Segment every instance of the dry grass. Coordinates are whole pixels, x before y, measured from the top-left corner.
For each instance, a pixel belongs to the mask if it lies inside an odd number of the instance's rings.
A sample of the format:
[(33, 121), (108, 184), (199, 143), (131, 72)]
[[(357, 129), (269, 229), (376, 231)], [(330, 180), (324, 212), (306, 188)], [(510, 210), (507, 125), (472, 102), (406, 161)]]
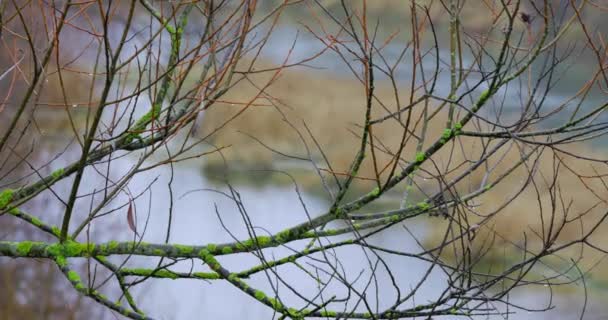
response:
[[(275, 160), (286, 159), (268, 150), (242, 132), (250, 134), (269, 146), (284, 153), (305, 156), (303, 144), (292, 125), (305, 136), (308, 147), (314, 150), (314, 144), (307, 135), (303, 123), (307, 125), (329, 159), (335, 171), (346, 173), (360, 143), (357, 136), (362, 130), (357, 126), (363, 123), (365, 99), (363, 86), (355, 80), (347, 80), (327, 75), (322, 78), (308, 72), (291, 70), (284, 72), (267, 92), (273, 96), (274, 107), (267, 99), (259, 99), (240, 116), (226, 126), (224, 130), (213, 136), (213, 143), (219, 146), (232, 145), (224, 153), (232, 166), (251, 168), (271, 168)], [(496, 232), (495, 247), (503, 251), (518, 252), (515, 246), (523, 247), (523, 233), (527, 233), (530, 249), (538, 247), (539, 240), (534, 234), (546, 233), (565, 218), (572, 219), (582, 212), (589, 212), (584, 219), (571, 223), (561, 232), (559, 243), (580, 237), (582, 230), (587, 230), (607, 208), (603, 195), (607, 193), (601, 180), (592, 178), (580, 179), (573, 173), (590, 176), (606, 170), (592, 164), (546, 148), (540, 150), (523, 166), (514, 171), (510, 177), (476, 200), (476, 212), (487, 214), (499, 208), (520, 189), (535, 162), (534, 183), (527, 187), (517, 198), (488, 220), (477, 233), (477, 241), (470, 246), (480, 248)], [(434, 174), (444, 170), (451, 158), (450, 169), (465, 159), (474, 160), (483, 151), (479, 139), (460, 136), (453, 144), (448, 145), (432, 158), (435, 164), (427, 163), (422, 167), (423, 171)], [(255, 88), (243, 82), (226, 98), (229, 102), (216, 106), (207, 112), (202, 126), (207, 133), (244, 107), (238, 103), (245, 101), (254, 94)], [(490, 176), (491, 181), (520, 160), (523, 145), (511, 141), (508, 146), (490, 159), (489, 166), (496, 166), (495, 173)], [(395, 121), (374, 127), (373, 135), (393, 152), (397, 150), (402, 131)], [(458, 185), (457, 192), (463, 194), (479, 188), (485, 173), (484, 166)], [(426, 146), (440, 137), (445, 125), (445, 112), (441, 111), (429, 124)], [(377, 83), (377, 98), (392, 110), (396, 109), (389, 83)], [(423, 179), (429, 175), (422, 172), (416, 179), (419, 193), (431, 193), (437, 190), (437, 181)], [(557, 182), (559, 186), (558, 200), (553, 201), (550, 186), (553, 182), (553, 172), (557, 164), (555, 156), (559, 156), (563, 162)], [(439, 218), (434, 219), (430, 244), (438, 240), (444, 232), (447, 222)], [(374, 178), (373, 162), (368, 149), (368, 153), (358, 177)], [(402, 158), (409, 162), (415, 158), (416, 140), (410, 140), (402, 154)], [(590, 157), (601, 156), (583, 146), (568, 146), (566, 150)], [(305, 175), (298, 176), (303, 184), (319, 183), (312, 171)], [(469, 226), (484, 221), (485, 217), (467, 212)], [(380, 169), (387, 164), (391, 157), (378, 151), (376, 155)], [(419, 121), (423, 110), (421, 106), (412, 113), (412, 123)], [(374, 109), (374, 116), (387, 114), (376, 102)], [(606, 241), (603, 230), (598, 230), (595, 243)], [(207, 165), (214, 165), (221, 157), (211, 156)], [(264, 75), (251, 78), (254, 83), (263, 83)], [(401, 101), (408, 101), (406, 90), (402, 90)], [(320, 160), (319, 153), (313, 150), (314, 158)], [(571, 254), (575, 256), (580, 253), (577, 247)], [(420, 133), (421, 123), (416, 126), (416, 133)], [(370, 189), (373, 183), (362, 183)], [(475, 130), (471, 124), (464, 129)], [(590, 266), (592, 258), (584, 261)], [(456, 176), (458, 170), (447, 177)], [(595, 253), (589, 257), (598, 257)]]

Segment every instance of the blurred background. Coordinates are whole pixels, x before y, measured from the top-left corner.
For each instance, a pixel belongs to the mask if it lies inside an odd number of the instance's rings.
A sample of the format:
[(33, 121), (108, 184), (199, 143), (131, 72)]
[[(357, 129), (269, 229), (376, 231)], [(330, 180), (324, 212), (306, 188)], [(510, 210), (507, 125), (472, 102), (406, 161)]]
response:
[[(335, 172), (347, 172), (360, 140), (357, 135), (365, 108), (365, 90), (356, 76), (361, 70), (351, 70), (343, 58), (326, 47), (314, 34), (327, 27), (327, 33), (340, 32), (325, 9), (339, 19), (344, 18), (340, 1), (319, 1), (325, 10), (313, 1), (303, 1), (287, 7), (282, 13), (255, 64), (257, 71), (303, 60), (307, 62), (285, 69), (268, 90), (273, 99), (261, 99), (215, 134), (208, 135), (242, 108), (272, 74), (262, 72), (249, 75), (250, 81), (239, 82), (223, 99), (196, 119), (194, 137), (208, 137), (191, 154), (226, 146), (222, 151), (146, 172), (128, 183), (131, 194), (145, 194), (137, 200), (139, 229), (148, 243), (164, 242), (170, 208), (174, 231), (169, 241), (182, 244), (223, 243), (233, 239), (218, 223), (218, 215), (238, 239), (248, 235), (234, 201), (208, 189), (226, 191), (225, 178), (239, 192), (249, 216), (269, 234), (326, 211), (330, 201), (312, 167), (276, 153), (306, 156), (307, 146), (321, 145), (324, 155), (313, 151), (313, 159), (327, 157)], [(0, 187), (31, 182), (79, 159), (81, 151), (74, 134), (83, 130), (104, 79), (91, 72), (98, 50), (90, 32), (83, 31), (87, 18), (96, 20), (94, 7), (89, 16), (75, 15), (60, 39), (62, 49), (53, 65), (61, 64), (69, 72), (48, 74), (27, 111), (27, 119), (18, 125), (22, 134), (12, 151), (27, 156), (27, 161), (13, 160), (3, 167)], [(78, 296), (53, 263), (42, 260), (8, 259), (0, 258), (0, 319), (114, 319), (122, 317), (88, 299)], [(137, 286), (133, 291), (142, 308), (159, 319), (189, 319), (209, 317), (215, 319), (270, 319), (273, 315), (269, 309), (225, 283), (184, 280), (157, 279)], [(608, 269), (602, 252), (577, 248), (585, 258), (580, 265), (587, 280), (556, 287), (531, 286), (513, 290), (510, 299), (533, 308), (553, 307), (543, 314), (518, 310), (510, 319), (577, 319), (584, 307), (586, 319), (605, 319), (608, 282)], [(388, 61), (404, 60), (394, 75), (395, 83), (387, 75), (377, 74), (376, 93), (380, 101), (393, 101), (395, 85), (406, 102), (413, 74), (403, 52), (412, 36), (411, 5), (404, 1), (386, 0), (367, 2), (368, 19), (377, 23), (377, 38)], [(539, 223), (536, 194), (523, 194), (494, 221), (492, 229), (499, 236), (483, 264), (497, 269), (512, 256), (521, 255), (522, 230)], [(598, 63), (593, 51), (584, 44), (581, 28), (571, 28), (558, 50), (568, 54), (558, 69), (559, 78), (546, 97), (548, 105), (560, 105), (578, 92)], [(31, 59), (24, 59), (16, 19), (3, 26), (0, 56), (0, 74), (20, 61), (18, 69), (1, 79), (0, 129), (6, 127), (28, 85), (19, 74), (31, 71)], [(441, 239), (444, 222), (441, 218), (420, 217), (373, 237), (370, 241), (389, 248), (417, 252)], [(28, 211), (35, 212), (54, 225), (61, 225), (62, 199), (68, 197), (71, 180), (67, 178), (25, 205)], [(132, 241), (132, 233), (125, 225), (125, 215), (115, 214), (100, 219), (86, 233), (94, 241)], [(486, 6), (493, 1), (466, 1), (461, 14), (462, 28), (472, 33), (487, 29), (493, 22)], [(521, 90), (515, 85), (503, 94), (504, 103), (494, 103), (484, 114), (507, 124), (522, 113)], [(52, 240), (12, 217), (0, 215), (0, 240)], [(404, 287), (415, 283), (427, 271), (428, 264), (418, 260), (403, 260), (387, 255)], [(439, 1), (417, 1), (428, 6), (440, 44), (447, 44), (449, 18)], [(526, 177), (523, 169), (480, 200), (479, 207), (489, 210)], [(572, 184), (562, 190), (580, 211), (595, 198), (572, 176)], [(607, 138), (602, 137), (567, 147), (587, 155), (605, 159)], [(337, 253), (345, 268), (355, 275), (366, 260), (362, 251), (345, 249)], [(607, 14), (590, 5), (583, 12), (587, 24), (605, 35), (608, 31)], [(417, 300), (431, 299), (445, 287), (443, 273), (434, 270)], [(138, 160), (136, 153), (113, 159), (111, 176), (120, 177)], [(21, 0), (26, 18), (40, 35), (49, 21), (40, 21), (36, 6)], [(375, 210), (399, 207), (404, 189), (395, 189), (371, 207)], [(374, 132), (384, 143), (394, 144), (402, 137), (395, 125), (385, 125)], [(582, 110), (606, 102), (607, 96), (598, 88), (590, 90), (581, 105)], [(85, 172), (86, 190), (99, 190), (108, 182), (93, 170)], [(285, 271), (295, 283), (302, 279), (301, 291), (310, 294), (318, 290), (294, 267)], [(564, 121), (571, 113), (557, 112), (535, 124), (536, 128), (549, 128)], [(151, 105), (149, 97), (141, 97), (136, 104), (117, 102), (115, 108), (136, 108), (135, 114), (143, 114)], [(231, 256), (222, 261), (230, 268), (256, 264), (254, 257)], [(369, 179), (358, 179), (348, 198), (352, 199), (375, 186)], [(566, 20), (573, 14), (566, 1), (555, 1), (555, 16)], [(446, 69), (438, 76), (438, 95), (449, 94), (449, 74)], [(570, 263), (567, 256), (539, 269), (544, 276)], [(149, 22), (149, 14), (140, 8), (133, 17), (144, 28)], [(115, 92), (134, 85), (136, 75), (123, 77)], [(128, 259), (126, 266), (154, 265), (154, 259)], [(276, 7), (278, 1), (260, 1), (260, 16)], [(446, 116), (441, 114), (428, 130), (441, 133)], [(374, 169), (368, 161), (359, 172), (362, 178), (372, 178)], [(192, 23), (185, 31), (184, 41), (199, 32), (200, 24)], [(12, 6), (3, 1), (3, 21), (10, 21)], [(577, 172), (593, 172), (593, 168), (570, 161)], [(262, 276), (250, 279), (253, 285), (268, 287), (267, 280)], [(550, 156), (541, 162), (539, 171), (552, 171)], [(420, 181), (421, 189), (431, 191), (437, 187), (433, 181)], [(505, 154), (505, 164), (519, 157), (517, 150)], [(114, 23), (108, 35), (120, 35), (121, 23)], [(85, 216), (90, 203), (83, 201), (76, 204)], [(433, 44), (428, 32), (421, 41), (423, 46)], [(175, 268), (187, 271), (194, 266), (181, 262)], [(479, 184), (482, 175), (472, 177), (471, 185)], [(174, 201), (163, 196), (171, 187)], [(126, 3), (120, 5), (116, 15), (124, 14)], [(526, 35), (526, 26), (520, 23), (518, 32)], [(299, 198), (292, 179), (296, 181), (303, 198)], [(413, 199), (424, 199), (424, 192), (412, 195)], [(390, 300), (391, 293), (380, 293), (382, 299)], [(380, 282), (389, 280), (387, 274), (379, 274)], [(422, 59), (432, 67), (434, 58)], [(254, 57), (246, 55), (242, 67)], [(579, 231), (565, 230), (566, 237)], [(405, 152), (416, 153), (412, 144)], [(450, 53), (439, 51), (442, 60)], [(272, 254), (286, 253), (278, 247)], [(463, 153), (474, 151), (474, 143)], [(297, 132), (311, 132), (303, 138)], [(477, 96), (484, 88), (475, 88)], [(167, 3), (152, 2), (159, 7)]]

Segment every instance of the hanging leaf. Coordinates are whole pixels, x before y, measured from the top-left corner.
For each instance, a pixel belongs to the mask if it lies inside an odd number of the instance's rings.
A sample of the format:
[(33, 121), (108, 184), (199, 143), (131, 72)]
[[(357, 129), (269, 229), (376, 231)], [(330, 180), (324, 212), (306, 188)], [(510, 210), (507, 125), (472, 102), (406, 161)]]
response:
[(139, 236), (138, 231), (137, 233), (135, 222), (133, 208), (133, 204), (132, 200), (130, 200), (127, 214), (127, 219), (129, 228), (138, 236)]

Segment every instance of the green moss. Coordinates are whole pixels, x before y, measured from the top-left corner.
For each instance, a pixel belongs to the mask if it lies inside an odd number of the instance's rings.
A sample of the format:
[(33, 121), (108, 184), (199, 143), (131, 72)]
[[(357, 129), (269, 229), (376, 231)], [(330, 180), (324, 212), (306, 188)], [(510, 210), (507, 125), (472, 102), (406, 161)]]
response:
[(248, 239), (240, 242), (246, 247), (244, 248), (256, 248), (258, 247), (257, 243), (253, 240), (252, 239)]
[(74, 283), (77, 282), (81, 282), (81, 279), (78, 273), (74, 271), (70, 270), (67, 274), (68, 279), (72, 282)]
[(199, 251), (199, 256), (211, 269), (215, 271), (219, 270), (222, 267), (219, 263), (215, 258), (208, 250), (204, 249), (203, 249)]
[(287, 310), (289, 315), (293, 318), (301, 318), (301, 314), (296, 310), (298, 309), (292, 308), (288, 308), (288, 310)]
[(169, 33), (174, 34), (176, 31), (174, 27), (168, 24), (167, 23), (165, 27), (166, 29)]
[(166, 252), (161, 249), (154, 249), (153, 251), (152, 249), (152, 254), (156, 256), (165, 256)]
[(233, 282), (233, 283), (238, 281), (239, 280), (237, 274), (233, 273), (229, 274), (229, 275), (227, 279), (231, 282)]
[(484, 190), (488, 191), (489, 190), (492, 188), (492, 184), (488, 184), (484, 186)]
[(146, 269), (142, 269), (136, 268), (138, 269), (123, 269), (122, 271), (128, 274), (133, 275), (145, 277), (153, 277), (151, 276), (163, 278), (174, 279), (172, 280), (179, 278), (179, 277), (180, 276), (175, 273), (168, 270), (163, 269), (159, 270)]
[(343, 210), (340, 208), (336, 208), (334, 214), (335, 217), (337, 218), (341, 218), (344, 214)]
[(85, 247), (85, 246), (76, 242), (72, 241), (67, 241), (63, 246), (63, 252), (64, 252), (66, 256), (78, 256), (82, 252)]
[(361, 224), (356, 223), (358, 224), (353, 224), (353, 228), (356, 230), (361, 229)]
[(393, 215), (391, 216), (390, 217), (390, 221), (393, 222), (399, 222), (401, 218), (399, 215)]
[(288, 241), (290, 238), (290, 231), (288, 230), (284, 230), (286, 231), (279, 232), (275, 237), (276, 241), (280, 243), (284, 243)]
[(254, 295), (256, 299), (260, 301), (264, 301), (267, 298), (264, 292), (260, 290), (255, 290), (255, 291)]
[(155, 103), (149, 111), (136, 121), (136, 123), (130, 128), (129, 133), (125, 136), (124, 141), (126, 144), (130, 144), (134, 139), (143, 140), (139, 134), (139, 133), (143, 132), (146, 126), (160, 115), (161, 107), (161, 103)]
[(144, 129), (146, 125), (152, 121), (152, 120), (157, 118), (160, 113), (161, 107), (160, 103), (157, 103), (153, 105), (153, 106), (150, 110), (139, 119), (138, 120), (133, 128), (134, 131), (140, 131)]
[(267, 236), (261, 236), (257, 237), (257, 243), (258, 243), (260, 247), (264, 247), (269, 245), (272, 241), (272, 238)]
[(380, 194), (380, 189), (379, 187), (375, 187), (370, 193), (371, 196), (376, 197)]
[(418, 152), (416, 155), (416, 162), (419, 163), (423, 162), (426, 158), (426, 156), (424, 152)]
[(77, 257), (82, 256), (83, 251), (88, 252), (95, 250), (95, 245), (91, 243), (85, 244), (78, 243), (74, 241), (69, 240), (63, 244), (59, 243), (54, 244), (47, 246), (46, 251), (50, 257), (56, 257), (62, 256), (69, 257)]
[(417, 203), (417, 205), (416, 205), (419, 209), (424, 210), (428, 210), (430, 208), (430, 204), (424, 201)]
[(63, 268), (67, 266), (67, 259), (63, 256), (57, 256), (55, 259), (56, 262), (59, 267)]
[(461, 134), (463, 125), (461, 124), (463, 123), (457, 122), (454, 127), (454, 135), (458, 135)]
[(209, 244), (208, 243), (207, 248), (209, 251), (210, 252), (216, 252), (217, 248), (217, 245), (215, 244)]
[[(485, 89), (481, 94), (478, 100), (477, 101), (475, 109), (478, 109), (479, 108), (484, 105), (489, 98), (490, 97), (490, 93), (489, 89)], [(477, 110), (473, 110), (475, 111)]]
[(41, 220), (36, 217), (32, 216), (31, 219), (31, 224), (32, 224), (37, 227), (41, 227), (43, 224)]
[(312, 238), (317, 236), (317, 232), (313, 231), (308, 231), (302, 234), (301, 235), (302, 238)]
[(452, 130), (447, 128), (443, 130), (442, 138), (446, 140), (450, 138), (452, 134)]
[(100, 255), (110, 255), (110, 251), (117, 251), (115, 250), (119, 247), (119, 243), (115, 241), (110, 241), (110, 242), (98, 245), (98, 249), (97, 250)]
[(308, 255), (310, 252), (311, 251), (307, 248), (302, 251), (302, 252), (304, 255)]
[(283, 309), (283, 305), (276, 299), (272, 298), (267, 298), (271, 305), (275, 310), (279, 310), (279, 311)]
[(18, 244), (16, 249), (17, 253), (21, 256), (27, 256), (29, 253), (33, 245), (33, 243), (29, 241), (23, 241)]
[(215, 273), (201, 272), (196, 272), (192, 274), (197, 278), (206, 279), (211, 279), (211, 280), (215, 279), (219, 279), (221, 278), (219, 274)]
[(21, 212), (17, 207), (13, 207), (15, 208), (10, 209), (9, 213), (16, 216), (17, 214), (18, 216)]
[(483, 101), (487, 100), (487, 99), (489, 95), (489, 89), (485, 89), (487, 90), (484, 90), (481, 94), (479, 98), (479, 102), (480, 101), (484, 100)]
[(54, 257), (63, 256), (63, 252), (62, 247), (60, 244), (54, 244), (52, 245), (51, 245), (46, 248), (46, 252), (50, 255), (48, 256)]
[(148, 276), (150, 275), (150, 271), (149, 269), (135, 268), (132, 269), (128, 268), (123, 268), (122, 271), (123, 272), (130, 275), (144, 276)]
[(334, 311), (321, 311), (321, 316), (324, 317), (328, 317), (335, 318), (337, 317), (337, 313)]
[(179, 276), (173, 272), (166, 270), (157, 270), (153, 273), (160, 277), (167, 278), (174, 280), (179, 278)]
[(4, 209), (12, 200), (13, 199), (14, 191), (13, 189), (4, 189), (0, 194), (0, 209)]
[(112, 241), (108, 242), (108, 250), (112, 251), (116, 249), (119, 245), (120, 244), (116, 241)]
[(227, 255), (228, 254), (234, 253), (233, 252), (233, 251), (231, 247), (229, 246), (224, 246), (226, 247), (222, 248), (222, 253)]
[(125, 144), (129, 144), (135, 140), (137, 140), (136, 139), (140, 141), (143, 140), (141, 136), (139, 134), (133, 133), (128, 133), (125, 138)]
[(179, 255), (191, 255), (194, 250), (192, 246), (178, 245), (174, 245), (174, 246), (178, 251)]
[(62, 175), (63, 177), (63, 175), (65, 171), (63, 167), (52, 172), (51, 175), (54, 180), (59, 179)]
[(60, 229), (56, 226), (52, 226), (51, 229), (52, 233), (57, 237), (61, 236), (60, 235)]

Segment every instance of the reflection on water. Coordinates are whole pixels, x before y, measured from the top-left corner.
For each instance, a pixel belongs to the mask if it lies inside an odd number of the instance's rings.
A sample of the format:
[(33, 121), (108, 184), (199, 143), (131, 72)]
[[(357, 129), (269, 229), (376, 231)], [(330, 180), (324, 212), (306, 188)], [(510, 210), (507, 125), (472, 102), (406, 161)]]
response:
[[(240, 240), (248, 237), (243, 218), (234, 201), (223, 195), (201, 189), (217, 189), (228, 193), (227, 188), (219, 188), (204, 177), (198, 163), (185, 163), (174, 166), (172, 187), (174, 196), (172, 230), (170, 239), (173, 243), (198, 245), (233, 241), (231, 234)], [(193, 319), (209, 317), (213, 319), (270, 319), (273, 315), (272, 311), (224, 281), (151, 279), (131, 290), (144, 311), (160, 319)], [(307, 212), (313, 217), (327, 210), (328, 203), (307, 194), (302, 195), (305, 211), (293, 187), (259, 186), (235, 186), (241, 198), (248, 216), (257, 228), (255, 232), (260, 235), (276, 232), (286, 227), (307, 220)], [(133, 194), (141, 193), (154, 180), (150, 197), (144, 196), (137, 200), (139, 231), (147, 224), (143, 241), (158, 243), (165, 241), (170, 202), (165, 196), (171, 173), (168, 168), (162, 168), (154, 174), (138, 176), (128, 187)], [(338, 248), (329, 252), (328, 259), (351, 280), (360, 277), (354, 287), (362, 291), (367, 286), (367, 295), (378, 295), (380, 308), (388, 307), (394, 300), (397, 293), (386, 270), (382, 266), (378, 266), (375, 278), (370, 281), (369, 272), (361, 272), (372, 268), (368, 259), (373, 253), (352, 246)], [(318, 283), (294, 265), (285, 265), (268, 273), (260, 273), (246, 280), (248, 284), (270, 293), (274, 290), (269, 284), (277, 285), (275, 271), (285, 283), (278, 283), (278, 289), (285, 304), (295, 307), (303, 306), (302, 300), (288, 290), (288, 285), (309, 299), (319, 292)], [(403, 297), (423, 278), (430, 264), (416, 259), (380, 253), (380, 258), (391, 267), (391, 274)], [(371, 238), (369, 243), (389, 249), (415, 253), (421, 251), (416, 242), (404, 229), (405, 225), (422, 242), (425, 228), (432, 226), (421, 220), (394, 227)], [(542, 314), (518, 310), (510, 319), (569, 319), (580, 312), (583, 297), (581, 288), (567, 294), (555, 293), (552, 303), (559, 308)], [(403, 305), (408, 306), (436, 299), (445, 289), (446, 275), (439, 267), (435, 267), (416, 295), (414, 300)], [(550, 298), (549, 290), (527, 290), (513, 290), (512, 301), (534, 308), (547, 304)], [(110, 237), (104, 232), (96, 235), (102, 240), (117, 238), (128, 240), (132, 235), (123, 212), (105, 222), (115, 226)], [(224, 266), (235, 273), (260, 263), (252, 254), (239, 254), (220, 258)], [(319, 266), (321, 279), (328, 280), (330, 268), (319, 260), (324, 257), (319, 254), (298, 260), (303, 265), (309, 264)], [(187, 260), (170, 268), (176, 271), (208, 271), (200, 262)], [(347, 291), (334, 280), (323, 292), (324, 300), (333, 296), (346, 297)], [(131, 259), (126, 265), (134, 267), (156, 267), (158, 259)], [(265, 259), (279, 258), (290, 252), (289, 248), (264, 249)], [(591, 299), (590, 310), (597, 310), (598, 302)], [(301, 241), (289, 246), (298, 249), (307, 243)], [(126, 167), (134, 159), (123, 159), (121, 165)], [(352, 296), (348, 304), (351, 308), (358, 300)], [(120, 263), (125, 257), (112, 257), (113, 262)], [(331, 242), (338, 242), (341, 237), (332, 237)], [(223, 229), (219, 218), (230, 232)], [(358, 310), (365, 311), (362, 305)]]
[[(163, 319), (190, 319), (203, 315), (218, 319), (248, 318), (253, 319), (267, 319), (273, 317), (270, 309), (258, 303), (229, 284), (219, 281), (209, 282), (198, 280), (152, 280), (133, 291), (135, 296), (143, 302), (142, 309)], [(224, 195), (207, 191), (189, 192), (196, 189), (215, 188), (201, 175), (198, 166), (177, 165), (173, 173), (173, 190), (176, 200), (173, 206), (173, 218), (170, 242), (184, 244), (203, 244), (233, 241), (230, 234), (222, 228), (219, 218), (234, 237), (240, 239), (248, 238), (247, 231), (241, 214), (233, 201)], [(269, 186), (255, 188), (237, 187), (247, 213), (253, 224), (260, 228), (255, 230), (258, 235), (276, 232), (286, 227), (307, 220), (307, 215), (293, 188)], [(369, 284), (369, 273), (359, 274), (370, 267), (366, 256), (371, 254), (354, 247), (342, 247), (328, 253), (330, 259), (353, 281), (355, 277), (362, 276), (355, 287), (362, 289)], [(381, 257), (389, 266), (398, 266), (391, 270), (403, 295), (423, 276), (429, 263), (382, 253)], [(169, 200), (161, 196), (152, 196), (150, 213), (144, 241), (160, 243), (165, 240), (169, 208)], [(399, 225), (374, 237), (368, 242), (391, 249), (412, 252), (419, 251), (415, 241)], [(319, 290), (316, 282), (294, 265), (279, 267), (276, 272), (291, 286), (307, 297), (313, 297)], [(437, 297), (445, 278), (439, 270), (435, 270), (416, 296), (417, 302)], [(384, 268), (378, 268), (377, 277), (380, 306), (387, 307), (387, 303), (392, 302), (396, 293)], [(239, 254), (219, 259), (230, 271), (240, 271), (259, 263), (258, 259), (249, 254)], [(327, 203), (303, 193), (303, 200), (307, 210), (313, 217), (327, 210)], [(247, 280), (250, 285), (272, 292), (268, 277), (275, 283), (276, 275), (260, 273)], [(169, 169), (164, 169), (152, 188), (152, 195), (164, 194), (170, 175)], [(279, 285), (278, 289), (285, 303), (295, 308), (303, 303), (284, 285)], [(185, 272), (207, 270), (197, 261), (183, 261), (172, 269)], [(130, 184), (130, 191), (135, 194), (144, 189), (156, 176), (149, 175), (135, 180)], [(334, 295), (344, 297), (347, 293), (342, 286), (333, 283), (323, 293), (326, 299)], [(287, 247), (264, 250), (265, 259), (279, 258), (290, 252)], [(142, 197), (138, 203), (139, 227), (144, 226), (148, 197)], [(330, 272), (329, 266), (310, 259), (301, 259), (297, 261), (303, 264), (312, 263)], [(421, 235), (423, 226), (420, 222), (408, 226), (414, 234)], [(121, 217), (116, 216), (126, 238), (130, 233)], [(141, 267), (144, 260), (130, 261), (129, 265)], [(156, 260), (145, 260), (149, 267), (156, 267)], [(300, 247), (307, 242), (300, 241), (291, 247)], [(374, 294), (375, 289), (373, 284), (367, 294)], [(310, 257), (314, 259), (324, 258), (319, 254)], [(330, 278), (321, 272), (321, 279)], [(340, 241), (332, 237), (332, 242)]]

